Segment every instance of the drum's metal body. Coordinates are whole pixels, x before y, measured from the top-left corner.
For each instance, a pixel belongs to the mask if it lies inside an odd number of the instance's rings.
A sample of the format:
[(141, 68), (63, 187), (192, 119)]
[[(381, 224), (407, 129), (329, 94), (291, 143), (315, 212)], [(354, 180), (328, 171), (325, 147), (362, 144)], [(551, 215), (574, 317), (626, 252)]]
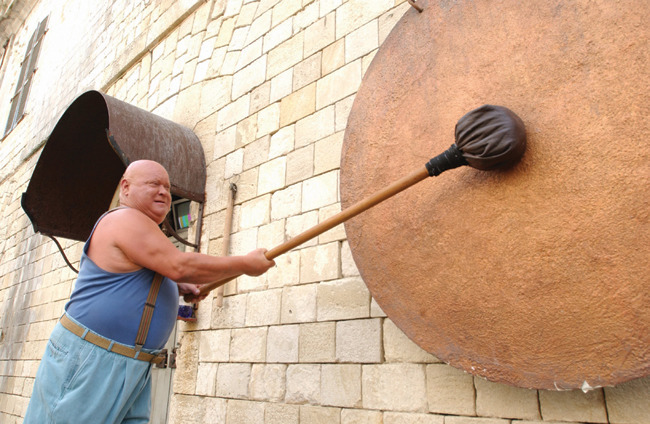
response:
[(419, 0), (424, 12), (409, 9), (379, 50), (365, 76), (349, 117), (341, 163), (341, 198), (345, 208), (413, 170), (451, 145), (456, 121), (468, 111), (486, 103), (504, 105), (519, 115), (527, 126), (528, 146), (522, 161), (510, 170), (486, 172), (464, 167), (423, 182), (345, 223), (354, 259), (370, 291), (387, 315), (418, 345), (452, 365), (487, 379), (523, 387), (560, 390), (611, 385), (650, 374), (650, 163), (648, 18), (650, 5), (635, 1), (550, 1), (523, 2), (515, 0), (436, 1)]

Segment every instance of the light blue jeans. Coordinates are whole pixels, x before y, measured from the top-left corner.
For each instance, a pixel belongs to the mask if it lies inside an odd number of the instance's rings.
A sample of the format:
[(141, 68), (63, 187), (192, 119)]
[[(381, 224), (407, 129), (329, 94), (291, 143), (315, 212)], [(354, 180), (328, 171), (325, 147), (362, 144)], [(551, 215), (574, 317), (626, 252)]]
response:
[(75, 423), (148, 423), (151, 407), (151, 365), (146, 362), (133, 359), (105, 350), (84, 340), (65, 329), (61, 324), (57, 323), (51, 335), (37, 372), (32, 394), (23, 424), (35, 424), (54, 423), (58, 424)]

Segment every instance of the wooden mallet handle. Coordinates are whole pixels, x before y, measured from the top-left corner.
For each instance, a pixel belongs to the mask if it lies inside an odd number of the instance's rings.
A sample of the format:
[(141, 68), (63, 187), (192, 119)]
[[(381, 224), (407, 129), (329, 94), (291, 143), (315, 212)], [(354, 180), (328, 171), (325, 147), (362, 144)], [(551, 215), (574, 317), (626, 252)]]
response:
[[(430, 176), (436, 176), (447, 170), (466, 165), (483, 170), (488, 170), (506, 167), (518, 162), (524, 153), (526, 145), (526, 135), (523, 122), (515, 113), (502, 106), (484, 105), (464, 115), (458, 122), (455, 129), (455, 142), (448, 150), (433, 158), (421, 169), (395, 182), (381, 190), (265, 253), (266, 258), (271, 260), (374, 206)], [(200, 295), (204, 295), (216, 288), (240, 276), (240, 275), (219, 281), (205, 284), (200, 287)], [(191, 301), (191, 297), (185, 296), (186, 301)]]
[[(362, 200), (320, 223), (277, 246), (267, 251), (265, 255), (267, 259), (272, 260), (281, 255), (327, 231), (368, 209), (421, 181), (430, 176), (426, 167), (407, 176), (395, 182), (381, 190)], [(241, 276), (241, 274), (220, 281), (204, 284), (200, 286), (200, 295), (204, 295), (218, 287)]]

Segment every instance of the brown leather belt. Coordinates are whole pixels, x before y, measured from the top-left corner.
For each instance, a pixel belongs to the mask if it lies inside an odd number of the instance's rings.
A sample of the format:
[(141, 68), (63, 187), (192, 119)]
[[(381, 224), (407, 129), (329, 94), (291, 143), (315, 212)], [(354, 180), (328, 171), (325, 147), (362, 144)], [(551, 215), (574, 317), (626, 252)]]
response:
[(158, 365), (165, 362), (167, 358), (166, 350), (162, 352), (158, 355), (152, 355), (152, 354), (140, 351), (139, 353), (134, 349), (112, 341), (87, 330), (74, 322), (64, 314), (61, 318), (60, 321), (64, 328), (83, 339), (106, 350), (128, 357)]

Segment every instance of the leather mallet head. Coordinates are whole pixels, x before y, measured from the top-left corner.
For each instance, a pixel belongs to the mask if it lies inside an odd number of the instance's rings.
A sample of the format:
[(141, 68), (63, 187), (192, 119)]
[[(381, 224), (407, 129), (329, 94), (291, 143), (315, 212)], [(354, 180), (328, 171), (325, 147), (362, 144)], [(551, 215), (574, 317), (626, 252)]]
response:
[(526, 134), (523, 122), (515, 113), (504, 106), (484, 105), (469, 112), (461, 118), (456, 125), (455, 132), (455, 143), (446, 151), (430, 160), (426, 165), (430, 176), (436, 176), (443, 172), (460, 166), (467, 165), (480, 170), (502, 169), (513, 165), (519, 161), (524, 153), (526, 146)]

